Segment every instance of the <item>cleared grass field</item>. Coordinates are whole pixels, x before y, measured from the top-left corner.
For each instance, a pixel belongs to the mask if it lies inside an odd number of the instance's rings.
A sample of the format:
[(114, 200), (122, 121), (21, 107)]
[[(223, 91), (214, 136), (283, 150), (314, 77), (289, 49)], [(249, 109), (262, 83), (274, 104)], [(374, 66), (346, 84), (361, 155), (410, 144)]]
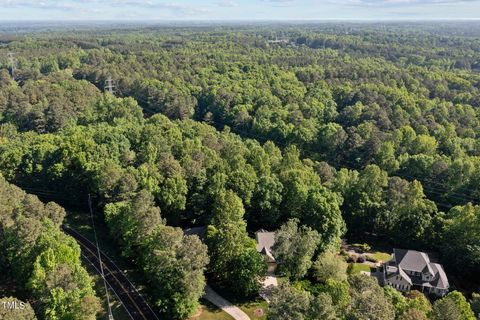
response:
[(385, 262), (391, 259), (391, 254), (383, 252), (382, 252), (376, 251), (378, 252), (371, 253), (370, 256), (372, 257), (379, 262), (381, 262), (379, 261)]
[(350, 272), (352, 274), (356, 274), (362, 272), (360, 271), (371, 272), (371, 267), (366, 264), (357, 263), (353, 263), (349, 265), (351, 265)]

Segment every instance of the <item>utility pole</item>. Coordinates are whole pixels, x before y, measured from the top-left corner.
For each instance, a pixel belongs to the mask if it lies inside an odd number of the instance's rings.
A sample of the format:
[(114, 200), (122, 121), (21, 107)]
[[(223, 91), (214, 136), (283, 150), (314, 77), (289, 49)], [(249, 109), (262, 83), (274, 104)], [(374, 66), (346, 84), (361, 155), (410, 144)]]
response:
[(8, 55), (11, 66), (11, 76), (14, 81), (15, 79), (15, 73), (17, 62), (16, 58), (15, 57), (15, 53), (11, 52), (9, 52)]
[(104, 273), (103, 264), (101, 258), (101, 253), (99, 247), (98, 242), (93, 215), (93, 212), (91, 199), (90, 192), (88, 195), (88, 203), (90, 214), (92, 225), (92, 226), (94, 233), (95, 242), (97, 249), (101, 275), (103, 279), (106, 296), (107, 300), (108, 310), (108, 316), (109, 320), (114, 320), (112, 311), (111, 309), (109, 296), (108, 289)]
[(106, 79), (104, 89), (110, 93), (110, 94), (114, 95), (114, 90), (112, 90), (116, 87), (114, 86), (112, 78), (110, 76)]

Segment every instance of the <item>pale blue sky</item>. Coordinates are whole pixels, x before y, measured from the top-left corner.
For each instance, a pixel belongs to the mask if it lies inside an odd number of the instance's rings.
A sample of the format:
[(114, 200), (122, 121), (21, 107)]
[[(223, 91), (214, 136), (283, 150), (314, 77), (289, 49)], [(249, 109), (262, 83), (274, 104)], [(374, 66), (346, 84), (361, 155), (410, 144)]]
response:
[(395, 20), (404, 19), (434, 20), (439, 19), (480, 19), (480, 0), (324, 0), (170, 0), (11, 0), (0, 0), (0, 20), (151, 20), (282, 20), (311, 20), (344, 19), (356, 20), (373, 19)]

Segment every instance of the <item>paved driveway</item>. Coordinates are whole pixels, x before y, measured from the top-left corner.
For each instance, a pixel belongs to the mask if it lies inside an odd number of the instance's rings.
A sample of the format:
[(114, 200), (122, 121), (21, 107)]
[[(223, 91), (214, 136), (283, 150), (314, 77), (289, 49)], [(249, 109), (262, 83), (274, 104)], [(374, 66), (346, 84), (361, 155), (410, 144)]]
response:
[(262, 283), (262, 287), (260, 290), (260, 296), (268, 302), (266, 303), (270, 303), (269, 299), (268, 298), (268, 292), (271, 288), (276, 287), (278, 286), (278, 282), (277, 278), (274, 273), (275, 272), (269, 272), (265, 279)]
[(230, 302), (219, 295), (210, 287), (207, 285), (205, 289), (205, 293), (204, 298), (218, 307), (230, 315), (236, 320), (250, 320), (249, 316), (239, 308), (235, 306)]
[(263, 282), (262, 285), (263, 288), (268, 288), (272, 286), (275, 287), (279, 286), (278, 285), (277, 277), (274, 275), (268, 275)]

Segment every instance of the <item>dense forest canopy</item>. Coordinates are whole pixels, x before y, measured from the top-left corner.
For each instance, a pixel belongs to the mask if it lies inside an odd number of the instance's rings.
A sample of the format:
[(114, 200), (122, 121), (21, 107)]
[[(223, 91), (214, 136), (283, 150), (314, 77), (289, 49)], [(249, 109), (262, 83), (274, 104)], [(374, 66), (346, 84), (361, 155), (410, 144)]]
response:
[[(79, 34), (57, 27), (38, 31), (0, 29), (0, 171), (5, 179), (47, 200), (55, 200), (67, 206), (85, 202), (87, 192), (92, 194), (122, 252), (145, 275), (155, 307), (170, 318), (185, 318), (195, 311), (207, 280), (219, 288), (234, 288), (236, 294), (248, 297), (256, 294), (265, 271), (264, 259), (256, 252), (252, 234), (260, 228), (279, 230), (276, 254), (286, 261), (283, 271), (293, 280), (301, 280), (339, 248), (342, 238), (385, 241), (394, 246), (436, 251), (449, 272), (477, 282), (480, 269), (480, 73), (480, 24), (459, 22), (450, 24), (374, 24), (360, 23), (175, 27), (160, 26), (84, 29)], [(371, 300), (390, 301), (375, 319), (384, 319), (421, 311), (405, 306), (422, 298), (412, 297), (400, 308), (397, 295), (359, 278), (339, 279), (318, 275), (320, 284), (301, 293), (288, 286), (274, 294), (272, 309), (293, 298), (305, 302), (299, 314), (320, 314), (316, 307), (330, 304), (339, 317), (363, 318), (364, 290), (371, 288)], [(48, 238), (60, 239), (75, 258), (67, 266), (79, 263), (78, 248), (57, 231), (63, 217), (47, 203), (39, 217), (12, 217), (7, 209), (0, 231), (7, 245), (17, 245), (7, 233), (20, 232), (24, 219), (35, 219), (39, 237), (48, 231), (34, 268), (43, 268), (41, 255), (57, 250)], [(37, 300), (47, 294), (43, 280), (27, 280), (38, 275), (20, 267), (19, 259), (36, 260), (30, 251), (23, 256), (6, 258), (6, 266), (15, 265)], [(208, 226), (203, 243), (197, 236), (183, 236), (181, 228)], [(464, 304), (453, 291), (443, 303)], [(95, 302), (88, 282), (78, 289)], [(343, 287), (346, 301), (340, 301), (331, 291)], [(104, 92), (107, 80), (112, 78), (114, 95)], [(35, 308), (47, 314), (53, 307), (46, 302)], [(291, 253), (292, 242), (302, 249)], [(11, 219), (18, 219), (18, 227), (11, 227)], [(433, 310), (441, 313), (441, 303)], [(422, 314), (433, 314), (431, 307)]]

